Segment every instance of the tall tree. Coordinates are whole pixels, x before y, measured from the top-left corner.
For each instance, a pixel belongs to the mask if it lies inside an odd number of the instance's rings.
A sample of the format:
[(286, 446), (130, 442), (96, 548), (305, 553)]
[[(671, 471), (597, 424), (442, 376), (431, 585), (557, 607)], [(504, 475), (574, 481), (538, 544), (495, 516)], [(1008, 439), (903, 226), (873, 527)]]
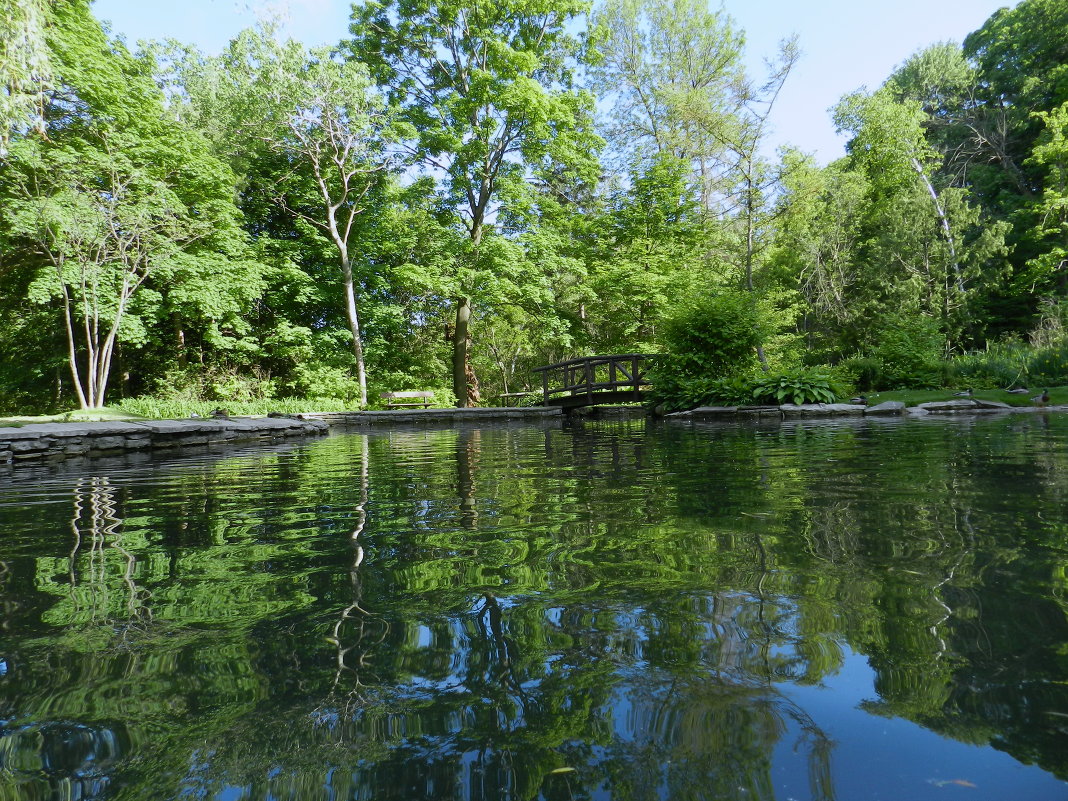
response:
[(246, 32), (234, 45), (220, 66), (249, 73), (238, 99), (249, 110), (242, 123), (253, 126), (252, 134), (283, 155), (291, 164), (309, 171), (320, 206), (313, 213), (301, 197), (291, 198), (285, 185), (279, 187), (278, 200), (290, 212), (325, 235), (336, 250), (341, 273), (361, 406), (367, 406), (367, 379), (363, 337), (354, 278), (352, 246), (358, 218), (366, 210), (368, 194), (388, 168), (383, 151), (390, 123), (379, 100), (371, 93), (366, 67), (355, 61), (338, 59), (326, 49), (307, 52), (293, 41), (282, 45), (267, 31), (261, 34)]
[(104, 405), (118, 342), (144, 343), (162, 293), (147, 291), (158, 276), (170, 287), (187, 287), (204, 274), (232, 275), (231, 265), (242, 263), (243, 240), (236, 226), (232, 174), (208, 153), (203, 139), (165, 117), (162, 97), (144, 67), (119, 43), (110, 41), (84, 1), (74, 0), (57, 6), (48, 37), (57, 82), (44, 108), (50, 138), (21, 137), (14, 144), (0, 180), (0, 216), (13, 243), (31, 253), (38, 276), (29, 287), (30, 299), (58, 308), (66, 331), (67, 358), (79, 403), (86, 408)]
[(659, 154), (646, 170), (632, 172), (627, 189), (611, 196), (608, 212), (600, 217), (601, 237), (590, 270), (589, 282), (597, 300), (588, 318), (589, 338), (598, 352), (646, 352), (657, 349), (659, 323), (675, 312), (681, 299), (717, 281), (715, 273), (709, 269), (703, 251), (709, 237), (700, 203), (700, 189), (687, 162), (668, 153)]
[[(742, 228), (744, 284), (748, 291), (754, 291), (753, 275), (762, 225), (767, 221), (764, 212), (769, 191), (776, 181), (775, 173), (760, 152), (768, 133), (769, 119), (784, 84), (800, 56), (797, 39), (793, 37), (782, 42), (777, 60), (769, 64), (769, 72), (764, 82), (758, 85), (748, 77), (738, 85), (735, 92), (735, 125), (722, 134), (733, 157), (729, 175), (734, 188), (732, 195), (734, 210)], [(761, 364), (766, 364), (762, 348), (759, 348)]]
[(896, 101), (886, 87), (872, 94), (856, 93), (846, 96), (834, 111), (838, 129), (851, 132), (848, 167), (863, 174), (869, 195), (863, 215), (866, 236), (857, 258), (869, 287), (875, 275), (882, 275), (877, 308), (868, 313), (874, 320), (889, 313), (927, 314), (954, 346), (979, 334), (973, 314), (977, 296), (999, 280), (1005, 226), (984, 220), (967, 190), (941, 184), (945, 179), (936, 172), (942, 161), (925, 137), (921, 104), (912, 100)]
[(12, 129), (29, 128), (43, 133), (45, 128), (44, 113), (45, 95), (51, 80), (51, 66), (45, 31), (49, 19), (51, 0), (0, 0), (0, 158), (4, 158)]
[(741, 79), (744, 35), (722, 10), (710, 11), (705, 0), (606, 0), (593, 19), (603, 41), (599, 45), (600, 58), (592, 69), (593, 87), (611, 105), (606, 135), (614, 152), (629, 167), (661, 153), (687, 161), (701, 180), (702, 202), (710, 208), (726, 160), (724, 131), (736, 125), (734, 96)]
[(548, 0), (534, 4), (521, 0), (391, 0), (354, 7), (349, 48), (354, 58), (368, 64), (373, 75), (414, 131), (408, 150), (413, 158), (441, 179), (444, 199), (460, 212), (470, 248), (455, 283), (452, 376), (458, 406), (469, 406), (478, 399), (469, 353), (476, 277), (487, 226), (491, 225), (505, 186), (517, 187), (531, 167), (551, 161), (590, 168), (590, 153), (597, 148), (586, 127), (592, 105), (589, 96), (573, 87), (572, 67), (582, 45), (570, 28), (589, 5), (582, 0)]
[(1038, 190), (1034, 180), (1041, 171), (1023, 169), (1023, 163), (1043, 129), (1041, 122), (1031, 116), (1031, 112), (1050, 111), (1068, 100), (1068, 6), (1060, 0), (1023, 0), (1017, 6), (998, 9), (979, 29), (965, 38), (963, 52), (977, 64), (979, 83), (975, 96), (982, 113), (1002, 118), (1005, 129), (1001, 147), (989, 153), (1005, 171), (1008, 186), (1025, 197)]
[(1045, 125), (1045, 133), (1027, 163), (1045, 169), (1044, 185), (1041, 197), (1028, 216), (1035, 221), (1029, 232), (1039, 253), (1027, 263), (1023, 279), (1030, 284), (1030, 291), (1045, 294), (1055, 292), (1063, 297), (1068, 288), (1068, 101), (1050, 112), (1036, 112), (1035, 116)]
[(11, 197), (8, 220), (14, 234), (34, 244), (50, 265), (30, 290), (30, 299), (45, 303), (58, 296), (67, 339), (68, 358), (75, 391), (82, 409), (104, 406), (115, 350), (137, 293), (159, 266), (176, 260), (185, 249), (209, 235), (214, 221), (185, 206), (173, 189), (123, 152), (137, 149), (137, 144), (111, 131), (92, 148), (56, 148), (26, 159), (21, 152), (18, 167), (24, 171)]

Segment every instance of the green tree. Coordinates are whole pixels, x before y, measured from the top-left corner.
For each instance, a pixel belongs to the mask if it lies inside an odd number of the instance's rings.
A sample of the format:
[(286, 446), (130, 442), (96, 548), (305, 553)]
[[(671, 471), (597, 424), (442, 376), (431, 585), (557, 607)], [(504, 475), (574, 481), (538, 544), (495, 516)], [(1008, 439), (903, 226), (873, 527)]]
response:
[(81, 408), (95, 408), (104, 405), (116, 345), (136, 294), (159, 265), (177, 259), (182, 252), (211, 233), (212, 219), (200, 219), (185, 207), (172, 189), (123, 154), (137, 144), (116, 134), (101, 142), (99, 149), (74, 151), (50, 150), (35, 162), (18, 164), (31, 171), (10, 202), (7, 216), (12, 232), (37, 246), (51, 266), (30, 289), (30, 299), (45, 304), (58, 294), (67, 338), (68, 362)]
[(870, 191), (870, 204), (866, 211), (868, 228), (864, 254), (871, 276), (881, 271), (887, 288), (882, 294), (886, 309), (920, 309), (937, 319), (953, 345), (980, 333), (973, 324), (974, 299), (999, 279), (999, 257), (1004, 255), (1005, 226), (982, 221), (980, 209), (971, 202), (967, 190), (936, 186), (938, 155), (928, 143), (922, 125), (923, 113), (919, 103), (911, 100), (896, 102), (886, 88), (871, 94), (855, 93), (844, 98), (834, 112), (838, 128), (854, 134), (848, 146), (850, 166), (864, 173)]
[(12, 130), (31, 129), (43, 134), (45, 129), (44, 111), (45, 95), (51, 81), (51, 66), (45, 31), (50, 15), (51, 0), (0, 0), (0, 159), (5, 156)]
[(589, 284), (596, 300), (589, 312), (587, 323), (591, 345), (599, 352), (645, 352), (657, 349), (657, 329), (664, 317), (673, 314), (680, 301), (720, 278), (708, 265), (705, 248), (709, 235), (700, 205), (699, 186), (694, 183), (688, 163), (668, 153), (658, 154), (645, 170), (632, 173), (628, 188), (611, 198), (609, 209), (600, 219), (601, 235), (589, 272)]
[(240, 104), (240, 124), (247, 127), (243, 138), (256, 137), (281, 154), (285, 161), (308, 169), (320, 206), (313, 212), (292, 181), (276, 190), (281, 206), (325, 235), (335, 248), (341, 270), (345, 310), (351, 336), (361, 406), (367, 405), (367, 376), (353, 264), (353, 246), (359, 217), (367, 210), (369, 193), (389, 166), (382, 151), (389, 135), (387, 118), (379, 101), (371, 93), (366, 67), (357, 62), (338, 59), (325, 49), (308, 52), (293, 41), (282, 45), (268, 31), (258, 34), (249, 31), (241, 35), (218, 65), (228, 73), (241, 72), (235, 83), (239, 91), (231, 101)]
[(1017, 203), (1011, 196), (1030, 200), (1039, 190), (1040, 170), (1023, 165), (1043, 129), (1041, 121), (1031, 116), (1032, 112), (1051, 111), (1068, 100), (1068, 8), (1059, 0), (1024, 0), (1015, 6), (999, 9), (979, 29), (965, 38), (963, 52), (976, 63), (978, 74), (976, 96), (978, 116), (989, 121), (984, 130), (1002, 129), (1000, 136), (988, 137), (985, 153), (997, 169), (973, 178), (982, 188), (990, 204), (1011, 208)]
[(709, 209), (722, 191), (723, 171), (728, 158), (726, 149), (727, 131), (736, 127), (735, 96), (742, 77), (743, 34), (724, 10), (710, 11), (702, 0), (671, 2), (667, 0), (609, 0), (600, 7), (592, 21), (600, 38), (598, 59), (591, 71), (594, 90), (611, 105), (610, 123), (605, 132), (612, 150), (626, 165), (645, 164), (657, 154), (674, 156), (688, 163), (700, 180), (702, 204)]
[(868, 181), (863, 172), (849, 169), (844, 159), (822, 169), (794, 150), (784, 154), (785, 178), (777, 210), (778, 226), (769, 262), (778, 282), (795, 287), (804, 302), (798, 326), (815, 358), (832, 358), (856, 349), (858, 329), (864, 328), (872, 311), (865, 287), (865, 276), (858, 261), (865, 233), (865, 211), (869, 203)]
[(553, 162), (589, 170), (595, 166), (590, 156), (596, 145), (587, 125), (593, 103), (586, 94), (573, 88), (572, 66), (582, 44), (569, 28), (588, 6), (581, 0), (553, 0), (534, 6), (519, 0), (440, 0), (392, 0), (353, 8), (351, 54), (365, 64), (416, 133), (410, 144), (410, 155), (442, 180), (444, 202), (459, 210), (470, 247), (454, 286), (454, 309), (452, 379), (458, 405), (469, 406), (477, 397), (469, 356), (474, 292), (477, 287), (483, 238), (504, 193), (517, 191), (529, 168)]
[(110, 42), (84, 2), (70, 2), (57, 7), (48, 38), (57, 84), (45, 108), (50, 138), (20, 137), (13, 145), (1, 184), (3, 222), (12, 241), (34, 255), (36, 278), (28, 287), (29, 299), (55, 306), (66, 330), (67, 360), (80, 405), (97, 408), (105, 402), (114, 356), (122, 340), (139, 347), (149, 339), (165, 288), (174, 287), (188, 294), (198, 282), (204, 290), (197, 303), (212, 304), (219, 289), (199, 280), (204, 275), (240, 277), (245, 287), (256, 281), (247, 271), (232, 198), (233, 179), (224, 166), (211, 157), (202, 138), (165, 117), (162, 96), (140, 63), (119, 44)]
[(1063, 295), (1068, 289), (1068, 101), (1049, 112), (1036, 112), (1035, 116), (1046, 126), (1044, 136), (1025, 163), (1045, 170), (1042, 195), (1028, 215), (1037, 220), (1030, 233), (1040, 253), (1029, 261), (1024, 279), (1030, 283), (1032, 292), (1048, 293), (1054, 290)]

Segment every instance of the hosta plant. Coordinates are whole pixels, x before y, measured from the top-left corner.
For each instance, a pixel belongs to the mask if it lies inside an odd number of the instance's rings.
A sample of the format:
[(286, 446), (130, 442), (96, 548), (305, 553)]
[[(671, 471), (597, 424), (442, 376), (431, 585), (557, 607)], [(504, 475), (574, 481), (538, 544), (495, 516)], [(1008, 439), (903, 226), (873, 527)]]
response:
[(828, 374), (811, 371), (795, 371), (787, 373), (765, 376), (757, 379), (753, 382), (752, 394), (756, 401), (776, 404), (789, 403), (797, 405), (808, 403), (832, 403), (837, 399), (838, 391), (832, 378)]

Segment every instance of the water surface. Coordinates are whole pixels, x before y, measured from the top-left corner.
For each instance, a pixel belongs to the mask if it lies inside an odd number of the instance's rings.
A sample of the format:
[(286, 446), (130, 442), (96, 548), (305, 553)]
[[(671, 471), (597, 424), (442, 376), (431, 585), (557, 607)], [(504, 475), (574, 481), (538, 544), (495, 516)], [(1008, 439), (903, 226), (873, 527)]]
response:
[(418, 799), (815, 800), (1068, 799), (1068, 418), (1045, 414), (992, 419), (757, 426), (653, 426), (644, 422), (442, 429), (342, 434), (298, 445), (97, 461), (0, 473), (0, 799)]

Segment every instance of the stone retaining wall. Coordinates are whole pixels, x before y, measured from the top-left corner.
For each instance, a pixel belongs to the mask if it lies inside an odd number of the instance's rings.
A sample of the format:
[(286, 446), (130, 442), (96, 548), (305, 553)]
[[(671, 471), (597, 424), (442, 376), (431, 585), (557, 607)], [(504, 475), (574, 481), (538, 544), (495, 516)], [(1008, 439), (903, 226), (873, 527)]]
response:
[(80, 456), (94, 457), (138, 450), (210, 445), (217, 443), (281, 438), (325, 434), (330, 428), (324, 421), (287, 418), (255, 418), (207, 419), (33, 424), (22, 427), (0, 427), (0, 464), (24, 461), (55, 461)]
[(752, 406), (700, 407), (691, 410), (667, 414), (666, 419), (718, 419), (729, 418), (752, 419), (779, 419), (801, 417), (830, 417), (844, 415), (863, 415), (867, 413), (899, 414), (904, 408), (904, 404), (898, 404), (892, 409), (870, 408), (859, 404), (820, 403), (796, 405), (792, 404)]

